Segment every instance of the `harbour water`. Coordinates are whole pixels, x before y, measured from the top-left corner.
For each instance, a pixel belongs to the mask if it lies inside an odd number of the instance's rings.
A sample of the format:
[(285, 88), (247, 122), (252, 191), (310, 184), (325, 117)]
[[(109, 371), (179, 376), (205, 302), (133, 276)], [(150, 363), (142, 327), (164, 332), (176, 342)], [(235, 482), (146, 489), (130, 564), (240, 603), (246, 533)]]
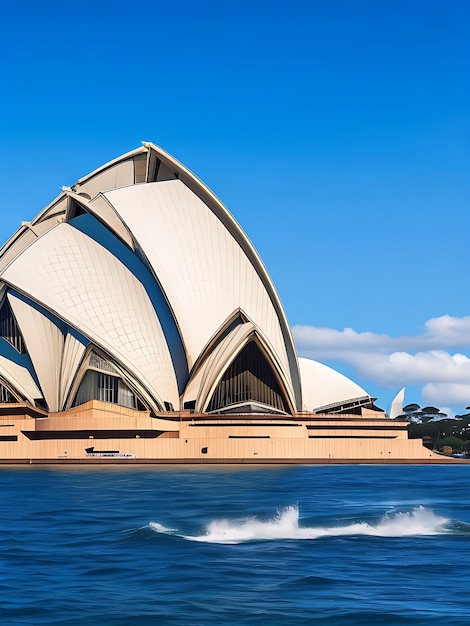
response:
[(1, 625), (170, 625), (348, 625), (388, 624), (425, 625), (470, 624), (470, 465), (454, 466), (333, 466), (194, 468), (1, 468), (0, 475), (2, 502), (0, 545), (0, 621)]

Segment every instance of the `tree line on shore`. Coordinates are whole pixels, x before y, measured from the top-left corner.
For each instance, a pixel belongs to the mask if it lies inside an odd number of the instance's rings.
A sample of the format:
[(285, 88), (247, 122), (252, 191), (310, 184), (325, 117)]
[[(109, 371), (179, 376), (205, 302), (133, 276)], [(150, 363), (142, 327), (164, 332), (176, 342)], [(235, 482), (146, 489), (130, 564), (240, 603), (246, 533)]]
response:
[[(417, 421), (411, 420), (408, 429), (409, 439), (421, 438), (425, 446), (431, 449), (447, 454), (465, 454), (470, 455), (470, 412), (462, 415), (456, 415), (455, 418), (426, 419)], [(404, 413), (406, 416), (406, 411), (407, 407), (404, 407)], [(470, 411), (470, 405), (465, 410)], [(418, 408), (421, 413), (425, 410)], [(428, 409), (433, 407), (425, 407)]]

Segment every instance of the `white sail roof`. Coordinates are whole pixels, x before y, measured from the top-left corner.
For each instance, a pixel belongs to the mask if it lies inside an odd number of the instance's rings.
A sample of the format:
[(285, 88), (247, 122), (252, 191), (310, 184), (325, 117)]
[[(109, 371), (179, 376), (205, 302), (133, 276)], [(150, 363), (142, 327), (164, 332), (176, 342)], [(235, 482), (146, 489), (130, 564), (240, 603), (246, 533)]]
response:
[(160, 402), (167, 400), (177, 406), (179, 399), (175, 375), (168, 348), (156, 313), (144, 288), (134, 275), (114, 256), (91, 238), (66, 223), (62, 223), (49, 231), (26, 249), (1, 275), (3, 280), (45, 306), (111, 354), (147, 387)]
[(45, 399), (51, 411), (59, 411), (59, 399), (60, 373), (64, 339), (63, 333), (53, 322), (40, 312), (10, 292), (8, 298), (16, 319), (21, 327), (24, 340), (26, 344), (29, 356), (34, 364), (35, 371)]
[(303, 410), (308, 411), (314, 411), (320, 408), (353, 401), (358, 399), (362, 399), (369, 396), (366, 391), (354, 382), (342, 374), (331, 368), (314, 360), (303, 358), (299, 358), (299, 363), (302, 385)]
[[(222, 374), (222, 362), (229, 363), (249, 327), (259, 341), (288, 400), (289, 410), (314, 410), (371, 398), (362, 388), (332, 369), (308, 359), (298, 359), (283, 307), (270, 278), (254, 247), (228, 210), (200, 180), (172, 156), (150, 142), (98, 168), (64, 191), (30, 222), (25, 222), (0, 250), (0, 278), (7, 288), (13, 287), (21, 295), (8, 294), (10, 305), (24, 338), (38, 381), (50, 410), (61, 410), (73, 402), (88, 341), (96, 345), (116, 363), (121, 376), (155, 410), (168, 401), (176, 407), (188, 400), (202, 407)], [(33, 400), (38, 391), (30, 374), (20, 376), (19, 366), (3, 364), (6, 377), (15, 378), (24, 396)], [(234, 330), (231, 325), (239, 314), (246, 328)], [(45, 315), (34, 302), (48, 310)]]
[(284, 339), (275, 308), (258, 274), (237, 241), (202, 200), (179, 180), (172, 180), (113, 190), (104, 194), (127, 225), (149, 261), (168, 299), (180, 327), (188, 357), (189, 365), (193, 364), (206, 344), (233, 311), (242, 308), (268, 338), (285, 368), (289, 370)]
[(403, 405), (405, 394), (405, 388), (402, 388), (396, 395), (392, 401), (389, 412), (389, 418), (394, 419), (403, 413)]
[(43, 397), (34, 380), (31, 374), (27, 368), (10, 360), (5, 357), (0, 355), (0, 376), (10, 383), (14, 389), (18, 391), (27, 401), (34, 406), (34, 400), (39, 399)]

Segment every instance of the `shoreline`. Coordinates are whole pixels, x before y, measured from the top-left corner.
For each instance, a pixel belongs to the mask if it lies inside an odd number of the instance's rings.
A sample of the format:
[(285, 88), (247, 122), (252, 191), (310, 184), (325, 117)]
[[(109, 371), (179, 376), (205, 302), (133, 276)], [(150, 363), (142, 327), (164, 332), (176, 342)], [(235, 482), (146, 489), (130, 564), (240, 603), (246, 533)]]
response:
[(449, 457), (445, 458), (413, 459), (333, 459), (329, 458), (305, 459), (203, 459), (144, 459), (128, 458), (124, 459), (108, 458), (32, 459), (0, 459), (0, 466), (28, 466), (32, 465), (47, 466), (91, 466), (95, 465), (106, 466), (185, 466), (248, 466), (252, 465), (258, 467), (262, 466), (329, 465), (466, 465), (470, 465), (470, 459), (457, 459)]

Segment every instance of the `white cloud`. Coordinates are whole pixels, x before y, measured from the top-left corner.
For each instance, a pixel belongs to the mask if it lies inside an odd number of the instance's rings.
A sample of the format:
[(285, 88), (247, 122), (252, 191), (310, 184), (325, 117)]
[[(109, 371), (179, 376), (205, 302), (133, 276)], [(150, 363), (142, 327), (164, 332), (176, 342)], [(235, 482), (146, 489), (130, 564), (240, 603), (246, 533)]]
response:
[[(392, 389), (404, 386), (423, 386), (422, 398), (425, 403), (438, 405), (465, 406), (470, 404), (470, 357), (460, 352), (470, 348), (470, 316), (459, 318), (446, 315), (426, 321), (423, 327), (423, 332), (414, 336), (392, 337), (386, 334), (378, 334), (370, 332), (357, 332), (349, 327), (339, 331), (334, 329), (308, 326), (295, 326), (292, 331), (300, 354), (323, 362), (334, 361), (342, 361), (353, 367), (363, 379), (367, 379), (375, 384)], [(452, 348), (460, 350), (452, 354)]]
[(465, 411), (465, 407), (470, 405), (470, 384), (450, 383), (430, 383), (425, 385), (422, 391), (422, 397), (428, 404), (440, 404), (447, 403), (454, 406), (458, 405), (463, 407), (463, 411)]
[(470, 316), (459, 318), (446, 315), (428, 320), (425, 324), (426, 331), (422, 338), (435, 346), (452, 348), (453, 347), (470, 347)]
[(321, 327), (303, 326), (293, 326), (293, 334), (300, 351), (309, 352), (334, 353), (338, 351), (358, 350), (362, 351), (393, 348), (393, 339), (386, 334), (380, 335), (370, 332), (363, 332), (359, 333), (350, 328), (346, 328), (341, 331), (333, 329)]
[(390, 387), (408, 385), (426, 384), (431, 382), (442, 383), (468, 383), (470, 379), (470, 359), (464, 355), (460, 354), (451, 355), (444, 351), (433, 350), (428, 352), (420, 352), (416, 354), (412, 354), (405, 352), (394, 352), (390, 354), (379, 353), (375, 354), (367, 353), (344, 353), (336, 358), (343, 360), (354, 366), (363, 377), (368, 378), (378, 384)]
[(451, 348), (470, 348), (470, 316), (459, 318), (446, 315), (428, 320), (424, 325), (424, 333), (412, 336), (392, 337), (386, 334), (378, 334), (370, 332), (357, 332), (349, 327), (340, 331), (328, 328), (299, 325), (293, 327), (293, 333), (299, 350), (305, 352), (322, 352), (333, 353), (339, 350), (382, 351), (388, 352), (397, 351), (415, 352), (416, 351)]

